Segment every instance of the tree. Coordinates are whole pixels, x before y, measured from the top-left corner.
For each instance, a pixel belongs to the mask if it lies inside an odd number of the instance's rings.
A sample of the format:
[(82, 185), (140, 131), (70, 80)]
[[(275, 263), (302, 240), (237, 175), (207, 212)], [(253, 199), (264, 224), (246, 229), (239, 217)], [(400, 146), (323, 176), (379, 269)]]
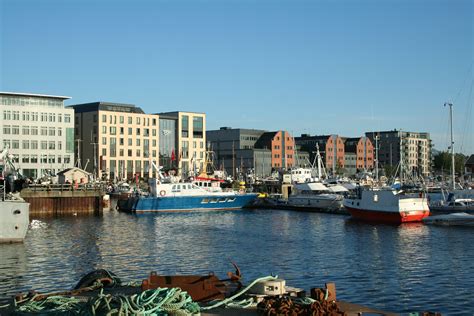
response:
[[(450, 173), (451, 167), (451, 155), (449, 152), (445, 151), (446, 152), (441, 152), (434, 156), (434, 168), (436, 171)], [(464, 169), (464, 165), (467, 158), (465, 155), (458, 153), (456, 154), (455, 155), (455, 174), (459, 174), (463, 173)]]

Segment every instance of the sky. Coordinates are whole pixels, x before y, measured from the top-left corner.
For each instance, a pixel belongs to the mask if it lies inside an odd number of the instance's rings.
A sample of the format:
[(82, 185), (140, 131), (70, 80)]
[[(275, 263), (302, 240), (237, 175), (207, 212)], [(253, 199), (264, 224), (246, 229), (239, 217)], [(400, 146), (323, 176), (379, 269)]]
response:
[(104, 0), (88, 1), (66, 0), (0, 0), (0, 91), (63, 95), (71, 97), (67, 105), (99, 101), (135, 104), (148, 113), (172, 111), (190, 111), (207, 113), (207, 130), (223, 127), (286, 130), (296, 136), (305, 133), (313, 135), (336, 134), (347, 137), (358, 137), (369, 131), (398, 129), (417, 132), (430, 132), (436, 150), (446, 150), (449, 145), (449, 111), (444, 102), (453, 102), (455, 151), (474, 154), (473, 74), (474, 48), (474, 0), (328, 0), (324, 1), (280, 0), (204, 0), (182, 1)]

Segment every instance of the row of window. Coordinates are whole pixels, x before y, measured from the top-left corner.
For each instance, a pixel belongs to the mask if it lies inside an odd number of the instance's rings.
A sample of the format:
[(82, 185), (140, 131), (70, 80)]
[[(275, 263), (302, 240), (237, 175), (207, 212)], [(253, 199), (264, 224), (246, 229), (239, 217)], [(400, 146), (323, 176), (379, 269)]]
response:
[[(35, 126), (22, 126), (21, 129), (21, 135), (30, 135), (53, 136), (62, 136), (62, 128), (48, 127), (43, 126), (39, 127)], [(16, 125), (4, 125), (3, 128), (3, 134), (6, 135), (20, 135), (20, 126)]]
[[(135, 145), (140, 147), (142, 143), (142, 139), (136, 137), (135, 141)], [(109, 143), (112, 145), (116, 145), (117, 143), (117, 139), (115, 138), (109, 138)], [(143, 146), (148, 147), (151, 141), (147, 139), (143, 139)], [(121, 147), (125, 145), (125, 139), (123, 138), (119, 138), (119, 143), (118, 143)], [(133, 146), (133, 139), (128, 137), (127, 141), (127, 145), (129, 146)], [(106, 137), (102, 137), (102, 145), (107, 145), (108, 141), (107, 142), (108, 138)], [(157, 146), (157, 142), (156, 138), (151, 140), (152, 147), (156, 147)]]
[(63, 107), (63, 101), (58, 99), (42, 98), (37, 97), (33, 97), (5, 96), (0, 96), (0, 105), (17, 106), (44, 106), (59, 107)]
[(52, 164), (58, 163), (61, 164), (67, 164), (71, 163), (71, 157), (68, 155), (63, 156), (57, 155), (59, 156), (51, 155), (32, 155), (24, 154), (20, 155), (16, 154), (12, 154), (12, 162), (15, 163), (28, 163), (35, 164), (33, 163)]
[(64, 117), (64, 123), (71, 123), (71, 115), (69, 114), (52, 113), (42, 112), (41, 113), (35, 112), (21, 111), (17, 111), (3, 110), (3, 120), (7, 120), (20, 121), (20, 119), (23, 121), (30, 121), (53, 122), (62, 122)]
[[(110, 135), (117, 135), (117, 129), (120, 135), (125, 135), (125, 128), (123, 127), (119, 127), (118, 129), (114, 126), (110, 126), (108, 129), (107, 126), (102, 126), (102, 134), (107, 134), (107, 131), (109, 131)], [(148, 128), (140, 129), (142, 128), (136, 128), (135, 131), (135, 135), (140, 136), (138, 135), (142, 135), (142, 129), (143, 131), (143, 136), (145, 137), (149, 137), (150, 135), (150, 129)], [(133, 128), (130, 127), (126, 130), (129, 132), (126, 134), (130, 136), (133, 135)], [(157, 130), (155, 129), (151, 129), (151, 136), (156, 136), (157, 134)], [(94, 133), (96, 133), (96, 128), (94, 125)], [(78, 130), (76, 128), (76, 134), (78, 134)]]
[(47, 150), (62, 150), (63, 148), (63, 143), (60, 141), (51, 141), (23, 140), (22, 139), (21, 144), (19, 140), (4, 140), (3, 143), (3, 148), (20, 149), (20, 145), (21, 145), (21, 149), (25, 149), (27, 150), (31, 149), (34, 150), (38, 149)]
[[(140, 126), (143, 122), (143, 126), (150, 126), (150, 122), (152, 127), (157, 125), (157, 119), (155, 118), (150, 119), (149, 117), (142, 117), (138, 116), (136, 117), (135, 118), (135, 124)], [(109, 115), (109, 121), (108, 119), (109, 124), (125, 124), (125, 116)], [(103, 113), (102, 118), (102, 123), (107, 123), (107, 115)], [(129, 116), (128, 118), (127, 116), (127, 123), (129, 124), (133, 124), (133, 117)], [(97, 117), (98, 116), (94, 115), (94, 122), (97, 122)]]
[[(274, 154), (274, 158), (280, 158), (281, 157), (280, 154)], [(291, 159), (292, 157), (293, 159), (293, 155), (289, 154), (288, 153), (287, 158)]]

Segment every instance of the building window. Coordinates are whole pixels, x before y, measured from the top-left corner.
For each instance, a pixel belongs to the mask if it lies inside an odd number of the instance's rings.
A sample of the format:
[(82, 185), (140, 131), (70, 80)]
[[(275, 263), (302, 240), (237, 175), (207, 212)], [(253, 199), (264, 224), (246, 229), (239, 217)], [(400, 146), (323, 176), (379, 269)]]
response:
[(141, 118), (140, 117), (136, 117), (136, 123), (137, 125), (141, 124)]
[(11, 134), (11, 127), (8, 125), (4, 125), (3, 130), (3, 134), (7, 134), (5, 135)]
[(136, 152), (136, 156), (139, 157), (141, 156), (141, 152), (140, 149), (137, 149)]
[(102, 122), (105, 123), (107, 122), (107, 115), (103, 114), (102, 117)]
[(49, 113), (49, 122), (55, 122), (55, 114), (53, 113)]
[(19, 149), (19, 140), (12, 140), (12, 149)]
[(29, 112), (23, 112), (22, 115), (23, 121), (29, 121), (30, 117)]
[(119, 156), (122, 157), (124, 156), (124, 151), (125, 150), (121, 149), (119, 151)]
[(4, 120), (11, 120), (11, 111), (3, 111), (3, 114)]
[(28, 140), (23, 140), (22, 143), (22, 149), (29, 149), (30, 146), (28, 145), (30, 144)]
[(31, 143), (31, 149), (38, 149), (38, 141), (34, 140), (32, 140)]
[(31, 129), (31, 135), (38, 135), (38, 127), (34, 126), (32, 126)]
[(189, 142), (187, 141), (183, 141), (182, 144), (182, 158), (189, 158)]
[(43, 136), (47, 136), (47, 127), (41, 127), (41, 135)]
[(58, 150), (62, 150), (62, 142), (60, 141), (58, 141)]
[(55, 142), (54, 141), (50, 141), (48, 145), (49, 145), (48, 148), (50, 150), (55, 150)]
[(69, 114), (64, 114), (64, 122), (66, 123), (70, 123), (71, 121), (71, 115)]
[(124, 116), (120, 116), (119, 118), (119, 122), (120, 124), (124, 124)]
[(128, 149), (128, 156), (131, 157), (132, 155), (132, 150), (130, 149)]
[(106, 156), (106, 148), (103, 148), (102, 151), (102, 156)]
[(29, 126), (23, 126), (22, 129), (22, 134), (25, 135), (29, 135)]
[(156, 136), (156, 129), (152, 129), (152, 136)]
[(12, 126), (12, 134), (14, 135), (18, 135), (20, 134), (20, 130), (19, 126), (14, 126), (16, 125)]
[(136, 135), (141, 135), (140, 132), (140, 128), (136, 128)]
[(49, 130), (49, 136), (55, 136), (55, 128), (54, 127), (50, 127)]
[(19, 113), (21, 112), (17, 111), (13, 111), (13, 120), (20, 120), (20, 115)]
[(132, 124), (132, 117), (128, 117), (128, 124)]
[(112, 135), (116, 135), (116, 127), (112, 126), (110, 128), (110, 134)]
[(36, 112), (32, 112), (32, 121), (38, 121), (38, 113)]
[(23, 155), (22, 158), (22, 163), (29, 163), (29, 155)]
[(120, 127), (120, 135), (124, 135), (124, 127)]
[(152, 121), (152, 126), (156, 126), (157, 121), (156, 118), (153, 118)]
[(58, 131), (58, 136), (62, 136), (62, 128), (58, 128), (58, 130), (57, 133)]
[(133, 131), (133, 130), (130, 126), (128, 129), (128, 135), (132, 135)]
[(183, 115), (181, 119), (182, 131), (182, 137), (188, 137), (189, 135), (189, 117), (187, 115)]
[(43, 150), (47, 150), (47, 144), (48, 146), (47, 141), (41, 141), (41, 149)]
[(136, 140), (136, 146), (140, 146), (141, 145), (141, 141), (138, 137)]
[(203, 138), (203, 117), (193, 117), (193, 137), (196, 138)]
[(133, 144), (133, 140), (130, 138), (128, 138), (128, 146), (132, 146)]
[(62, 122), (62, 114), (58, 114), (57, 116), (58, 120), (58, 122)]
[(123, 147), (124, 143), (124, 138), (120, 138), (119, 141), (119, 145), (122, 145)]
[(102, 137), (102, 145), (106, 145), (107, 143), (107, 138), (106, 137)]

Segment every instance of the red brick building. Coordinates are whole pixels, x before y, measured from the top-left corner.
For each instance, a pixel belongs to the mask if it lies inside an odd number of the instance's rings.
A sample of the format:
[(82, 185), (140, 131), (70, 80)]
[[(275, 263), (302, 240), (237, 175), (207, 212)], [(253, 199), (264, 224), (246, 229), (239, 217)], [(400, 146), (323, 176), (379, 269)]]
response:
[(311, 153), (312, 159), (314, 159), (314, 152), (316, 149), (316, 144), (318, 144), (320, 152), (326, 167), (328, 170), (332, 170), (332, 173), (336, 173), (340, 169), (344, 168), (345, 164), (344, 157), (345, 159), (345, 149), (343, 139), (337, 135), (311, 136), (304, 133), (301, 137), (297, 137), (296, 140), (297, 144), (301, 146), (305, 150)]
[(272, 168), (279, 169), (287, 169), (291, 168), (294, 164), (294, 146), (295, 146), (293, 138), (288, 132), (284, 131), (278, 131), (276, 132), (266, 132), (262, 134), (255, 144), (255, 148), (264, 149), (270, 149), (272, 158), (271, 161)]
[(345, 149), (345, 153), (352, 153), (356, 154), (356, 166), (357, 170), (369, 170), (374, 168), (374, 147), (372, 143), (369, 138), (365, 137), (361, 137), (359, 138), (348, 138), (344, 139)]

